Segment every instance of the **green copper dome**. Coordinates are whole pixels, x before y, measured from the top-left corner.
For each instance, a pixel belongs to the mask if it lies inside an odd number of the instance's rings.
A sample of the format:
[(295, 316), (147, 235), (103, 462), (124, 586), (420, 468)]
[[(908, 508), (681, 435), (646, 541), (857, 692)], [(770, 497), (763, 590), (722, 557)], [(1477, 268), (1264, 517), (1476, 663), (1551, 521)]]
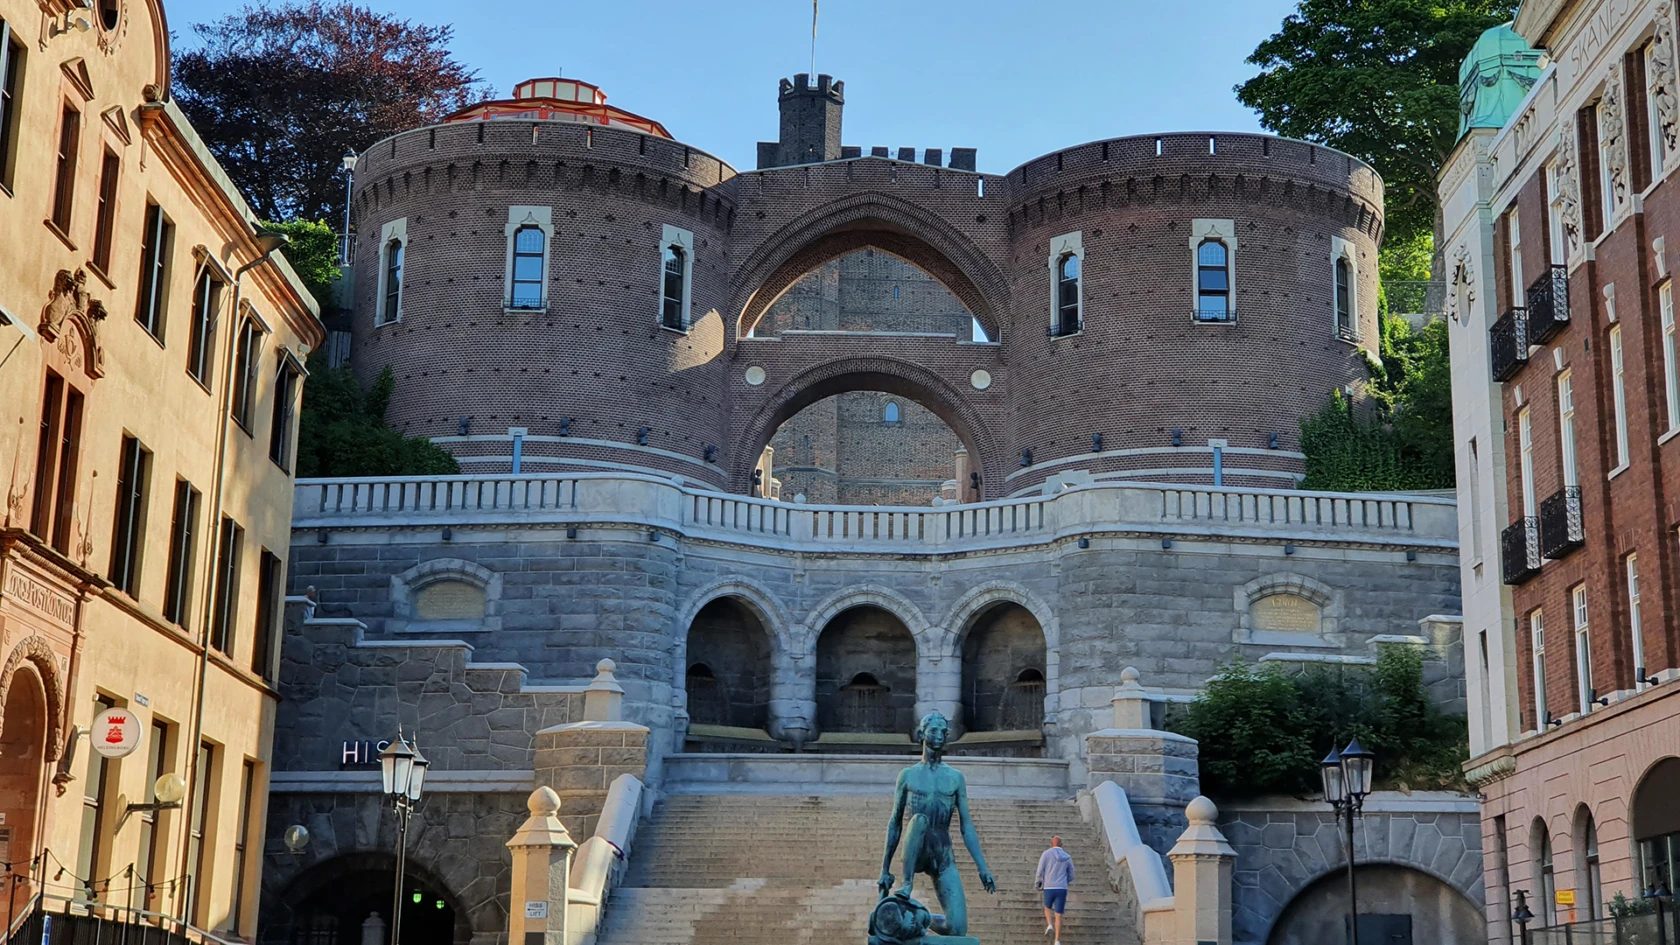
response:
[(1500, 128), (1511, 118), (1541, 73), (1540, 55), (1508, 23), (1485, 30), (1460, 67), (1460, 136), (1472, 128)]

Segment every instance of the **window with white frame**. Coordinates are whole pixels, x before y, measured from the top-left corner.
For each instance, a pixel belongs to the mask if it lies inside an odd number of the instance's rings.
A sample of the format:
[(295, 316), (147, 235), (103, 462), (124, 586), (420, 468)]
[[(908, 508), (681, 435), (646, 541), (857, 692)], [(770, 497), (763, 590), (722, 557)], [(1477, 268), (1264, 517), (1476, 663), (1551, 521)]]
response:
[(1523, 517), (1528, 518), (1537, 516), (1537, 503), (1535, 489), (1535, 472), (1533, 456), (1533, 440), (1532, 419), (1530, 409), (1526, 407), (1519, 412), (1518, 423)]
[(1621, 328), (1618, 324), (1610, 329), (1609, 340), (1611, 362), (1615, 441), (1618, 468), (1626, 467), (1630, 460), (1624, 367), (1623, 341)]
[(1663, 128), (1663, 118), (1659, 104), (1664, 95), (1669, 94), (1672, 90), (1663, 88), (1661, 77), (1672, 70), (1657, 61), (1660, 55), (1657, 44), (1664, 41), (1660, 34), (1645, 45), (1642, 51), (1644, 61), (1646, 126), (1650, 156), (1650, 180), (1660, 179), (1667, 156)]
[(1526, 285), (1524, 278), (1520, 218), (1518, 206), (1513, 205), (1506, 213), (1506, 222), (1509, 252), (1508, 257), (1508, 266), (1510, 279), (1512, 307), (1523, 308), (1526, 304), (1525, 293)]
[(1544, 731), (1550, 721), (1550, 713), (1547, 703), (1545, 669), (1545, 646), (1544, 619), (1542, 610), (1536, 609), (1530, 616), (1532, 663), (1532, 681), (1535, 715), (1535, 727), (1537, 731)]
[(1594, 119), (1596, 123), (1599, 173), (1599, 183), (1602, 225), (1601, 232), (1609, 231), (1617, 204), (1614, 174), (1615, 158), (1613, 144), (1621, 134), (1617, 128), (1608, 126), (1612, 118), (1609, 110), (1600, 103), (1593, 108)]
[(691, 323), (690, 315), (694, 238), (692, 232), (665, 225), (662, 232), (660, 264), (660, 325), (668, 330), (687, 331)]
[(1358, 264), (1354, 245), (1333, 235), (1331, 240), (1332, 274), (1332, 310), (1335, 332), (1340, 339), (1356, 342), (1360, 337), (1359, 324)]
[(1585, 585), (1577, 585), (1572, 590), (1572, 598), (1579, 711), (1584, 715), (1590, 711), (1594, 697), (1590, 641), (1588, 625), (1587, 591)]
[(376, 299), (375, 326), (400, 322), (402, 313), (404, 272), (407, 240), (406, 227), (406, 217), (388, 222), (381, 228), (377, 295)]
[(1664, 282), (1658, 289), (1663, 339), (1663, 352), (1665, 391), (1668, 431), (1680, 430), (1680, 348), (1677, 344), (1676, 323), (1672, 280)]
[(1233, 220), (1219, 219), (1194, 219), (1189, 240), (1194, 291), (1193, 316), (1197, 322), (1218, 323), (1234, 321), (1237, 316), (1235, 301), (1234, 267), (1237, 248), (1236, 226)]
[(1572, 383), (1572, 373), (1566, 370), (1558, 376), (1557, 388), (1560, 423), (1559, 433), (1561, 466), (1563, 482), (1567, 488), (1579, 485), (1576, 450), (1576, 440)]
[[(1641, 671), (1645, 665), (1640, 607), (1640, 592), (1637, 554), (1628, 554), (1625, 560), (1625, 566), (1629, 611), (1629, 630), (1631, 638), (1633, 663), (1641, 678), (1645, 674)], [(1636, 680), (1636, 688), (1642, 688), (1642, 678)]]
[(1555, 162), (1546, 165), (1545, 174), (1547, 202), (1548, 246), (1548, 258), (1552, 265), (1564, 265), (1567, 261), (1567, 247), (1564, 226), (1565, 212), (1563, 195), (1559, 177), (1560, 170)]
[(1479, 451), (1478, 441), (1474, 438), (1468, 440), (1470, 520), (1476, 524), (1471, 528), (1472, 560), (1478, 569), (1483, 558), (1480, 508), (1482, 504), (1481, 491)]
[(507, 243), (505, 270), (506, 300), (505, 307), (511, 310), (540, 311), (546, 308), (547, 298), (546, 292), (549, 254), (553, 236), (550, 207), (524, 206), (510, 206), (505, 230)]
[(1082, 295), (1082, 262), (1083, 258), (1082, 233), (1076, 232), (1055, 237), (1051, 242), (1048, 260), (1051, 280), (1051, 325), (1049, 332), (1052, 337), (1061, 337), (1075, 334), (1083, 330)]

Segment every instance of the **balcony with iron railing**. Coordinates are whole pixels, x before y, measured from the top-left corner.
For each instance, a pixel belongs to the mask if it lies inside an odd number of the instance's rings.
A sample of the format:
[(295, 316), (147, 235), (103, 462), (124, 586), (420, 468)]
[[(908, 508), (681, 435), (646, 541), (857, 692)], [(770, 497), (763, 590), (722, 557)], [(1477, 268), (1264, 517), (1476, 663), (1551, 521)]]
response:
[(1537, 517), (1530, 516), (1519, 519), (1502, 532), (1502, 560), (1504, 583), (1508, 585), (1522, 584), (1539, 573), (1542, 563), (1539, 535), (1539, 521)]
[(1490, 329), (1490, 344), (1492, 373), (1495, 380), (1504, 381), (1515, 375), (1528, 361), (1527, 312), (1521, 308), (1514, 308), (1507, 311)]
[(1229, 307), (1203, 307), (1193, 310), (1193, 319), (1199, 323), (1231, 323), (1237, 321), (1237, 313)]
[(1528, 343), (1536, 345), (1544, 343), (1569, 324), (1570, 318), (1568, 290), (1570, 284), (1566, 266), (1553, 265), (1527, 288), (1526, 297), (1527, 307), (1526, 312)]
[(1584, 529), (1581, 504), (1581, 489), (1578, 485), (1565, 487), (1540, 503), (1541, 554), (1547, 559), (1561, 559), (1584, 543)]

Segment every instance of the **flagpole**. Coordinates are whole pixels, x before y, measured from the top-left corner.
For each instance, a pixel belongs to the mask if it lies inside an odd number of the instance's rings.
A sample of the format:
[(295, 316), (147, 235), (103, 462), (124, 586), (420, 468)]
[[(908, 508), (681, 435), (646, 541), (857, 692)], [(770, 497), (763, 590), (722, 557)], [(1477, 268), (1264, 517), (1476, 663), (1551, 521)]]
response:
[(813, 8), (812, 33), (811, 36), (811, 65), (810, 72), (814, 81), (816, 76), (815, 57), (817, 30), (818, 4), (818, 0), (812, 0)]

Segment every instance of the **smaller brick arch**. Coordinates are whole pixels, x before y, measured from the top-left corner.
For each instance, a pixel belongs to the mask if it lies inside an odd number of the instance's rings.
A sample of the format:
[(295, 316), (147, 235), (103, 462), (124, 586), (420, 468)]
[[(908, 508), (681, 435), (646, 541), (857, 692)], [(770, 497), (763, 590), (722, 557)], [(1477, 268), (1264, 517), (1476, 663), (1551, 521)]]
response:
[[(57, 657), (48, 641), (39, 635), (30, 635), (14, 646), (0, 672), (0, 706), (4, 706), (10, 693), (10, 689), (22, 662), (28, 661), (40, 677), (46, 693), (46, 736), (45, 759), (50, 762), (59, 760), (62, 749), (62, 725), (64, 701), (63, 682), (58, 672)], [(4, 723), (4, 716), (0, 713), (0, 728)]]
[(886, 611), (902, 621), (916, 643), (918, 655), (926, 655), (935, 644), (933, 630), (918, 607), (901, 593), (885, 586), (870, 584), (845, 589), (832, 595), (816, 607), (802, 625), (792, 628), (789, 643), (789, 652), (795, 660), (811, 658), (815, 654), (817, 640), (831, 621), (845, 611), (858, 607), (873, 606)]

